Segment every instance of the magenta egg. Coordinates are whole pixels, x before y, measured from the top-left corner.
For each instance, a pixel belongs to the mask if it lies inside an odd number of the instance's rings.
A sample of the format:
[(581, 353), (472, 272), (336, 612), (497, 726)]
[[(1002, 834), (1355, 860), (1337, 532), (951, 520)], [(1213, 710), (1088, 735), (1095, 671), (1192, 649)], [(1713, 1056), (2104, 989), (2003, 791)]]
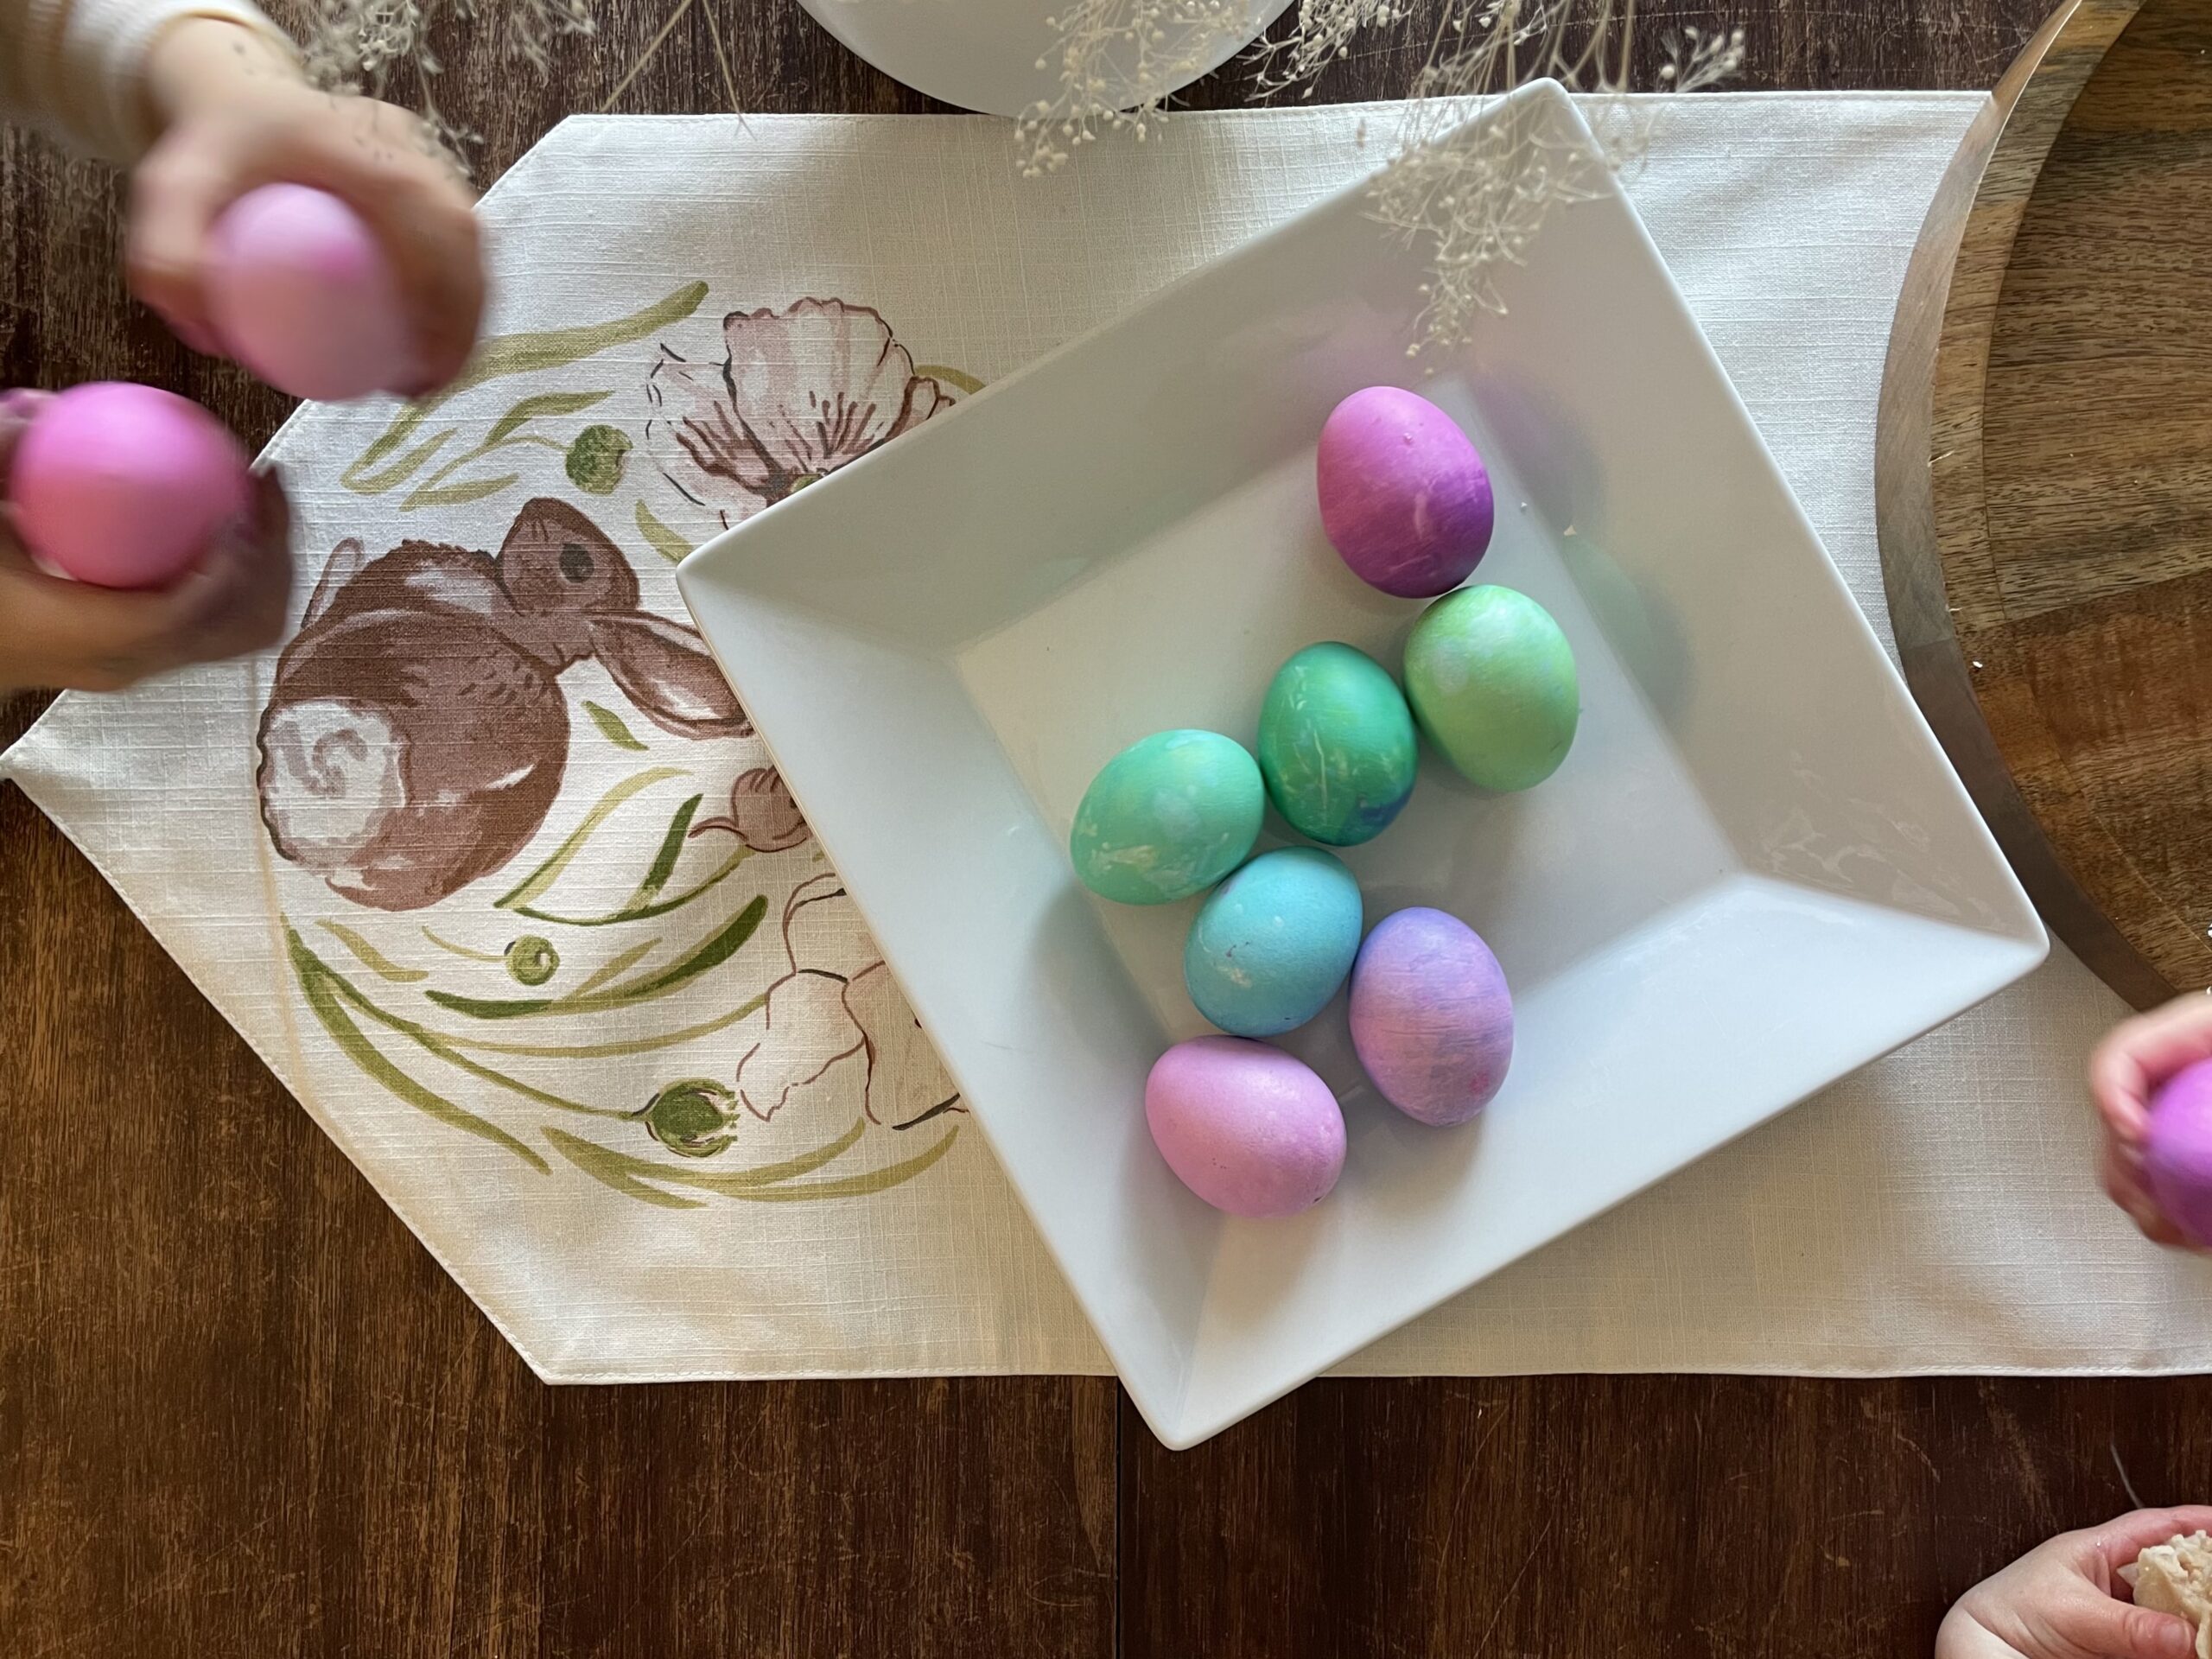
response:
[(110, 588), (137, 588), (165, 586), (194, 563), (219, 530), (247, 512), (251, 492), (246, 455), (229, 430), (200, 406), (165, 391), (130, 383), (79, 385), (47, 400), (19, 440), (8, 479), (16, 529), (41, 563), (78, 581)]
[(1437, 910), (1416, 906), (1395, 912), (1372, 929), (1356, 959), (1351, 982), (1349, 1017), (1355, 1050), (1370, 1079), (1386, 1099), (1412, 1118), (1436, 1127), (1460, 1123), (1474, 1116), (1496, 1096), (1506, 1076), (1513, 1052), (1513, 1009), (1506, 979), (1494, 955), (1478, 934), (1457, 918)]
[(1489, 547), (1494, 526), (1494, 501), (1490, 476), (1472, 442), (1445, 411), (1410, 391), (1376, 385), (1355, 393), (1337, 405), (1323, 427), (1317, 454), (1317, 489), (1324, 529), (1348, 567), (1370, 585), (1398, 597), (1433, 597), (1455, 588), (1472, 573)]
[(222, 215), (213, 230), (209, 290), (211, 312), (227, 351), (256, 375), (296, 397), (342, 401), (379, 391), (407, 391), (416, 368), (397, 276), (367, 224), (351, 207), (330, 193), (293, 183), (263, 186), (238, 199)]
[(1198, 1198), (1240, 1217), (1270, 1218), (1298, 1214), (1325, 1198), (1337, 1183), (1345, 1158), (1346, 1130), (1339, 1106), (1325, 1083), (1303, 1063), (1277, 1049), (1246, 1039), (1215, 1036), (1187, 1040), (1166, 1051), (1152, 1068), (1145, 1089), (1146, 1119), (1156, 1145), (1171, 1169)]
[(2151, 1103), (2149, 1128), (2144, 1152), (2145, 1173), (2150, 1192), (2164, 1213), (2195, 1243), (2212, 1247), (2212, 1059), (2186, 1066), (2157, 1090)]

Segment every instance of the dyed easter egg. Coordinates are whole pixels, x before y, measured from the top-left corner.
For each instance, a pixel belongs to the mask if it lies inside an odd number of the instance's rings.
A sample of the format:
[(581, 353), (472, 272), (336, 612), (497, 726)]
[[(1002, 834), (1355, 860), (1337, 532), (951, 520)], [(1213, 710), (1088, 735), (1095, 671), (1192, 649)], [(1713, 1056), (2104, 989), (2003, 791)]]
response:
[(1220, 880), (1247, 857), (1260, 831), (1265, 789), (1255, 761), (1242, 746), (1216, 733), (1175, 729), (1149, 736), (1118, 753), (1096, 777), (1078, 805), (1071, 836), (1071, 855), (1078, 878), (1102, 898), (1132, 905), (1165, 904), (1190, 896)]
[(1186, 938), (1183, 970), (1187, 990), (1201, 1014), (1225, 1032), (1254, 1038), (1278, 1035), (1304, 1024), (1322, 1010), (1345, 980), (1359, 947), (1363, 905), (1357, 880), (1338, 859), (1316, 849), (1290, 849), (1262, 855), (1224, 881), (1202, 906)]
[(1548, 611), (1522, 594), (1498, 586), (1480, 586), (1453, 592), (1430, 607), (1417, 621), (1405, 647), (1407, 697), (1421, 731), (1459, 772), (1478, 786), (1502, 792), (1526, 789), (1548, 779), (1563, 760), (1574, 738), (1581, 707), (1573, 650)]
[(1405, 1114), (1426, 1124), (1446, 1126), (1470, 1120), (1496, 1096), (1510, 1065), (1514, 1044), (1510, 993), (1497, 960), (1479, 936), (1453, 916), (1416, 906), (1397, 912), (1376, 925), (1361, 948), (1352, 974), (1350, 1021), (1355, 1052), (1377, 1090)]
[(2158, 1090), (2151, 1103), (2149, 1128), (2144, 1151), (2144, 1170), (2149, 1190), (2162, 1211), (2193, 1243), (2212, 1247), (2212, 1059), (2185, 1067)]
[(369, 226), (349, 205), (327, 192), (290, 182), (263, 186), (238, 198), (216, 221), (211, 235), (208, 292), (211, 313), (227, 351), (257, 377), (296, 397), (345, 401), (378, 391), (405, 391), (416, 371), (411, 336), (397, 276)]
[(1300, 833), (1328, 845), (1351, 846), (1370, 840), (1394, 821), (1409, 798), (1415, 782), (1418, 751), (1413, 717), (1395, 682), (1378, 663), (1350, 645), (1332, 642), (1308, 646), (1285, 661), (1268, 688), (1258, 728), (1259, 762), (1269, 797), (1286, 820)]
[(33, 553), (53, 569), (86, 583), (123, 588), (160, 587), (177, 578), (198, 560), (219, 530), (247, 512), (251, 496), (246, 455), (227, 428), (200, 406), (161, 390), (129, 383), (87, 383), (47, 399), (18, 442), (10, 472), (9, 490), (16, 528)]
[(1337, 405), (1322, 429), (1317, 454), (1317, 486), (1324, 528), (1332, 545), (1357, 575), (1384, 592), (1400, 597), (1427, 597), (1446, 593), (1468, 578), (1488, 549), (1494, 525), (1494, 498), (1488, 472), (1471, 442), (1446, 412), (1410, 391), (1376, 385), (1355, 393)]
[(1339, 1177), (1346, 1154), (1346, 1130), (1338, 1104), (1325, 1082), (1302, 1062), (1274, 1048), (1236, 1037), (1203, 1037), (1177, 1045), (1159, 1058), (1147, 1079), (1144, 1109), (1153, 1139), (1172, 1171), (1204, 1202), (1235, 1216), (1260, 1218), (1294, 1216), (1328, 1195)]

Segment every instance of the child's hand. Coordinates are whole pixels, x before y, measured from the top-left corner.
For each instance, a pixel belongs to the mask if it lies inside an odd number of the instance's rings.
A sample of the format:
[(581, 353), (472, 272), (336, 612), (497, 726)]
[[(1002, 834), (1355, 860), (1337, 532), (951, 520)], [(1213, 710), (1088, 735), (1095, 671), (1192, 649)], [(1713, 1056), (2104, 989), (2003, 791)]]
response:
[(2194, 1062), (2212, 1057), (2212, 995), (2200, 994), (2181, 997), (2163, 1007), (2120, 1023), (2101, 1044), (2090, 1062), (2089, 1087), (2106, 1132), (2101, 1173), (2106, 1190), (2152, 1241), (2167, 1245), (2186, 1245), (2187, 1240), (2161, 1211), (2145, 1185), (2142, 1161), (2151, 1096), (2162, 1084)]
[(442, 385), (460, 372), (474, 345), (485, 295), (477, 227), (467, 190), (412, 115), (368, 99), (326, 95), (309, 87), (282, 49), (250, 29), (219, 20), (196, 19), (176, 24), (159, 38), (148, 60), (147, 79), (163, 135), (133, 174), (127, 257), (131, 287), (189, 346), (210, 353), (221, 350), (203, 289), (207, 243), (214, 219), (238, 197), (266, 182), (291, 181), (327, 189), (347, 201), (367, 221), (395, 268), (412, 328), (418, 359), (404, 367), (393, 389), (416, 395)]
[(1970, 1590), (1954, 1605), (1939, 1630), (1935, 1659), (2194, 1659), (2196, 1633), (2185, 1619), (2132, 1605), (2116, 1573), (2144, 1548), (2201, 1529), (2212, 1529), (2212, 1508), (2135, 1511), (2099, 1528), (2056, 1536)]
[[(194, 569), (168, 588), (145, 592), (108, 590), (49, 575), (33, 563), (0, 509), (0, 693), (34, 686), (111, 690), (165, 669), (242, 654), (275, 642), (284, 626), (291, 581), (288, 505), (274, 475), (257, 477), (254, 521), (217, 545)], [(5, 478), (16, 443), (41, 395), (13, 391), (0, 397), (0, 478)]]

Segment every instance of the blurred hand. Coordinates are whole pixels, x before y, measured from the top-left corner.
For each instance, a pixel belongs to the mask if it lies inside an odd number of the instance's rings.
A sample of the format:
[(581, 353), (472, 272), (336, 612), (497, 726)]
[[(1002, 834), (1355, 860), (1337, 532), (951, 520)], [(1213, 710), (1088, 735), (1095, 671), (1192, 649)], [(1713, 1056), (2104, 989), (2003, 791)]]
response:
[(2161, 1008), (2120, 1023), (2101, 1044), (2091, 1060), (2088, 1087), (2105, 1129), (2101, 1174), (2107, 1192), (2131, 1217), (2145, 1236), (2164, 1245), (2188, 1247), (2188, 1241), (2159, 1209), (2145, 1183), (2142, 1164), (2151, 1098), (2159, 1086), (2188, 1065), (2212, 1057), (2212, 995), (2199, 994), (2182, 997)]
[(330, 96), (309, 87), (282, 48), (251, 29), (220, 20), (191, 19), (167, 29), (150, 53), (146, 75), (163, 135), (133, 173), (126, 255), (130, 286), (193, 348), (213, 354), (223, 349), (204, 293), (208, 238), (213, 222), (235, 199), (262, 184), (286, 181), (326, 189), (351, 205), (370, 225), (397, 274), (418, 356), (393, 390), (420, 396), (457, 376), (473, 349), (484, 302), (484, 278), (471, 193), (413, 115), (365, 98)]
[(2212, 1529), (2212, 1507), (2131, 1512), (2103, 1526), (2056, 1536), (1968, 1591), (1950, 1611), (1939, 1630), (1935, 1659), (2194, 1659), (2196, 1632), (2185, 1619), (2133, 1606), (2116, 1569), (2133, 1562), (2141, 1549), (2199, 1529)]
[[(166, 589), (127, 592), (98, 588), (49, 574), (31, 561), (3, 511), (0, 511), (0, 694), (34, 686), (112, 691), (168, 668), (244, 654), (275, 642), (284, 626), (292, 577), (288, 503), (274, 474), (257, 475), (251, 518), (219, 539), (194, 569)], [(43, 395), (15, 391), (0, 399), (0, 478), (5, 478), (16, 442)]]

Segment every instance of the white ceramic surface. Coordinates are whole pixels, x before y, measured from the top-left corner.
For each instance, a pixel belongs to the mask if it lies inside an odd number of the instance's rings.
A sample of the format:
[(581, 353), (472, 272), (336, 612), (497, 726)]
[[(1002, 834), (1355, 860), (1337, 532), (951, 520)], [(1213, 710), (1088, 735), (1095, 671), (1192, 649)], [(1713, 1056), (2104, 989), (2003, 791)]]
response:
[[(683, 591), (1153, 1429), (1177, 1447), (1215, 1433), (1375, 1338), (2020, 976), (2044, 956), (2043, 930), (1785, 485), (1625, 199), (1611, 188), (1555, 213), (1503, 289), (1510, 310), (1428, 379), (1406, 357), (1424, 267), (1365, 218), (1358, 191), (1333, 199), (936, 421), (716, 538), (681, 568)], [(1483, 1120), (1459, 1131), (1421, 1128), (1376, 1100), (1356, 1069), (1338, 1005), (1288, 1042), (1340, 1090), (1351, 1132), (1347, 1173), (1332, 1198), (1294, 1222), (1227, 1221), (1187, 1195), (1148, 1144), (1140, 1101), (1145, 1071), (1166, 1043), (1204, 1029), (1179, 986), (1179, 944), (1192, 907), (1128, 911), (1092, 899), (1069, 874), (1065, 831), (1090, 774), (1126, 742), (1166, 725), (1211, 726), (1251, 742), (1264, 686), (1281, 658), (1316, 639), (1346, 639), (1392, 664), (1419, 605), (1382, 597), (1349, 575), (1323, 539), (1311, 486), (1315, 435), (1338, 397), (1382, 380), (1414, 385), (1465, 423), (1494, 470), (1499, 531), (1477, 578), (1521, 587), (1554, 610), (1578, 653), (1586, 709), (1576, 748), (1552, 781), (1522, 797), (1483, 798), (1427, 757), (1412, 805), (1391, 832), (1351, 854), (1375, 918), (1409, 902), (1459, 913), (1492, 944), (1516, 991), (1520, 1039), (1511, 1077)]]
[[(1053, 105), (1061, 96), (1060, 33), (1050, 22), (1065, 10), (1061, 0), (798, 0), (805, 10), (849, 50), (893, 79), (941, 101), (984, 113), (1013, 117), (1027, 113), (1039, 103)], [(1173, 92), (1219, 67), (1259, 35), (1287, 7), (1290, 0), (1248, 0), (1247, 27), (1193, 41), (1192, 67), (1172, 75), (1152, 73), (1135, 81), (1136, 65), (1122, 54), (1111, 60), (1124, 77), (1124, 93), (1108, 101), (1134, 104), (1127, 86), (1142, 83), (1158, 96)], [(1161, 60), (1173, 62), (1185, 53), (1171, 41), (1162, 48)]]

